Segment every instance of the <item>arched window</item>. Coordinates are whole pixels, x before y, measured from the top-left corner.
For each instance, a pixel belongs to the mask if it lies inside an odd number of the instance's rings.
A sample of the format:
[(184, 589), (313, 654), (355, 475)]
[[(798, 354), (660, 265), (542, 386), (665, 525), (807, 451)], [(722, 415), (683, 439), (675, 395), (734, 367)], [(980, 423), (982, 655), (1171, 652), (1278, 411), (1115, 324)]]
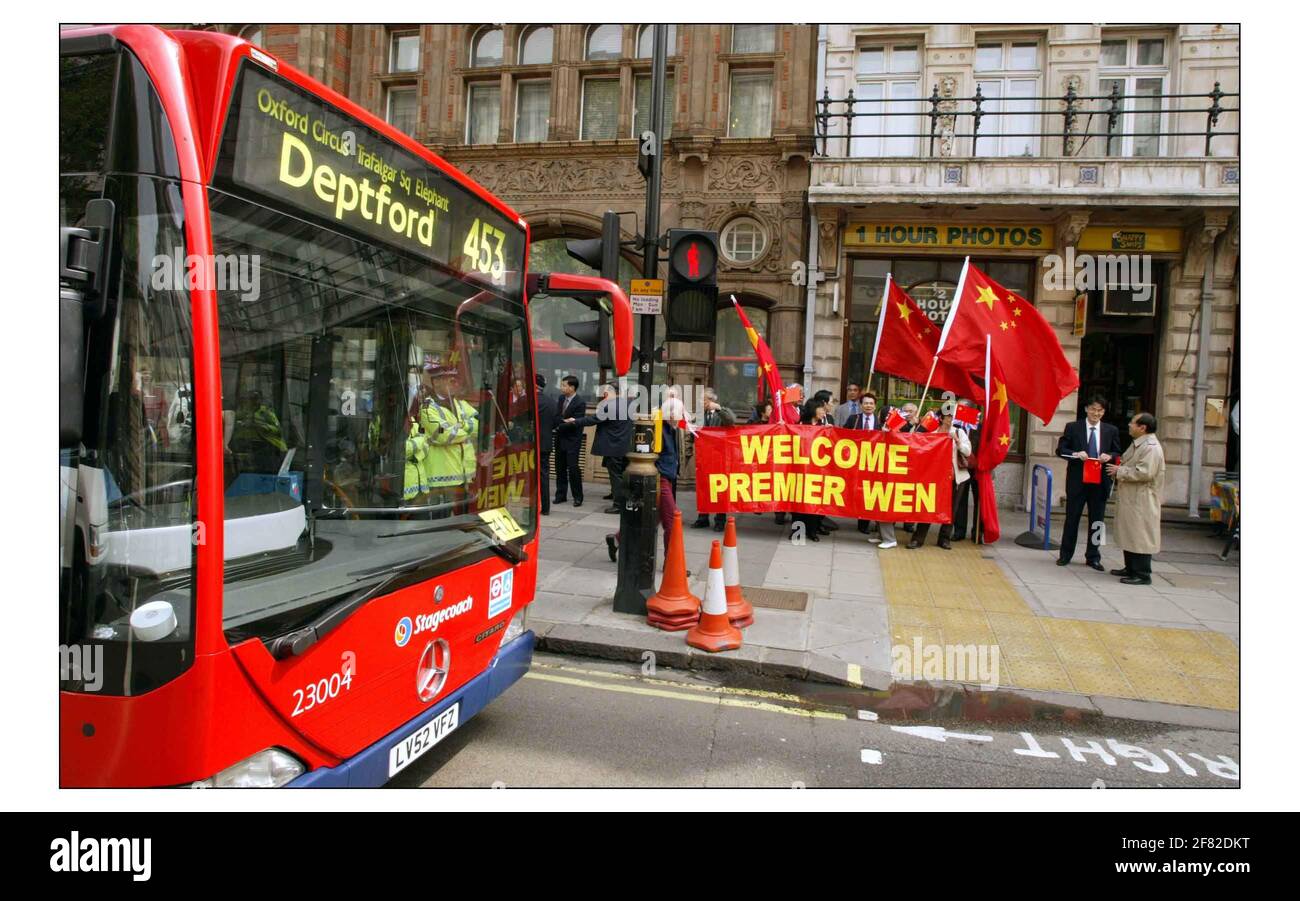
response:
[(241, 29), (239, 33), (240, 37), (259, 47), (264, 47), (263, 34), (263, 28), (259, 23), (252, 25), (248, 25)]
[(482, 29), (475, 36), (472, 47), (471, 62), (471, 67), (487, 67), (503, 65), (503, 34), (502, 29), (490, 26)]
[[(758, 396), (758, 364), (753, 347), (732, 304), (728, 303), (719, 309), (714, 346), (712, 385), (718, 392), (720, 403), (732, 409), (740, 420), (753, 419)], [(768, 311), (752, 301), (748, 302), (742, 297), (740, 301), (751, 324), (762, 338), (771, 346), (772, 338), (769, 332)]]
[(524, 30), (520, 39), (518, 62), (523, 65), (548, 64), (552, 62), (553, 54), (553, 28), (549, 26), (534, 26)]
[[(637, 53), (637, 58), (651, 58), (653, 54), (654, 29), (653, 25), (642, 25), (638, 34)], [(667, 56), (672, 58), (676, 53), (676, 25), (668, 25)]]
[(589, 30), (587, 36), (585, 59), (590, 60), (614, 60), (622, 57), (622, 27), (618, 25), (606, 24), (593, 26)]

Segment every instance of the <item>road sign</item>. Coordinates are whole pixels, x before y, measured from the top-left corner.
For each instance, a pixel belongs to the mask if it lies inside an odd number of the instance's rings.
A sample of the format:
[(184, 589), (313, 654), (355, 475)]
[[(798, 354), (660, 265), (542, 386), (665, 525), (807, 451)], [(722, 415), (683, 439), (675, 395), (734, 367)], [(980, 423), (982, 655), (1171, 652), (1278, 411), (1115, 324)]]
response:
[(662, 304), (664, 292), (664, 281), (660, 279), (631, 279), (630, 299), (633, 313), (645, 315), (658, 315), (662, 313)]

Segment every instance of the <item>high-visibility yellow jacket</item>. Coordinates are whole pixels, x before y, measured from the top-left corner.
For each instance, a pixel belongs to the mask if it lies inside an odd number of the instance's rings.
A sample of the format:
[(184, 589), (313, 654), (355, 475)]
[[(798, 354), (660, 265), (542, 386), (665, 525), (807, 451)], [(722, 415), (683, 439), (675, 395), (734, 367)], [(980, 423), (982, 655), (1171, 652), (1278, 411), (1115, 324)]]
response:
[(419, 410), (419, 425), (427, 440), (427, 446), (421, 465), (421, 477), (428, 490), (462, 486), (473, 481), (477, 465), (476, 447), (478, 432), (478, 412), (472, 405), (461, 399), (451, 399), (451, 406), (445, 406), (431, 397), (425, 399)]
[(274, 411), (264, 403), (250, 414), (243, 410), (237, 411), (231, 442), (233, 446), (254, 446), (259, 442), (265, 442), (281, 452), (287, 451), (287, 445), (283, 437), (280, 423)]
[(427, 492), (430, 488), (424, 480), (423, 463), (426, 457), (428, 442), (418, 423), (412, 423), (410, 431), (405, 443), (405, 463), (403, 497), (408, 502)]

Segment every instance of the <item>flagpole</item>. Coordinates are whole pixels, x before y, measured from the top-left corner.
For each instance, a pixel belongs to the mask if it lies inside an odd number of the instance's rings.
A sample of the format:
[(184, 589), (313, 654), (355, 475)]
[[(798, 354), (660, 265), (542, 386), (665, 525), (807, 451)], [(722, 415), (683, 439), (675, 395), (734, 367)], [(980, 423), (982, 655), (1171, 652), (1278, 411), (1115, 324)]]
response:
[(971, 258), (967, 255), (962, 268), (953, 302), (949, 309), (936, 351), (936, 358), (945, 346), (947, 336), (954, 321), (961, 299)]
[(882, 298), (881, 311), (878, 319), (877, 332), (875, 338), (867, 382), (865, 390), (869, 392), (880, 344), (890, 296), (890, 288), (892, 281), (892, 272), (887, 273), (886, 282)]
[(917, 421), (919, 422), (924, 409), (924, 406), (933, 375), (937, 366), (937, 354), (932, 361), (932, 365), (925, 387), (917, 413)]

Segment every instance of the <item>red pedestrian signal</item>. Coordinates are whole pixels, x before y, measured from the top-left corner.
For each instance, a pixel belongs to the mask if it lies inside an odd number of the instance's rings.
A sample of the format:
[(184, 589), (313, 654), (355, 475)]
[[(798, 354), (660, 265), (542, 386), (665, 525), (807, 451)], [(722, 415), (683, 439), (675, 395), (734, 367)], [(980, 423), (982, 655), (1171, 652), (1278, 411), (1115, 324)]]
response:
[(687, 251), (688, 273), (688, 277), (692, 279), (699, 279), (699, 257), (698, 246), (695, 242), (691, 242)]

